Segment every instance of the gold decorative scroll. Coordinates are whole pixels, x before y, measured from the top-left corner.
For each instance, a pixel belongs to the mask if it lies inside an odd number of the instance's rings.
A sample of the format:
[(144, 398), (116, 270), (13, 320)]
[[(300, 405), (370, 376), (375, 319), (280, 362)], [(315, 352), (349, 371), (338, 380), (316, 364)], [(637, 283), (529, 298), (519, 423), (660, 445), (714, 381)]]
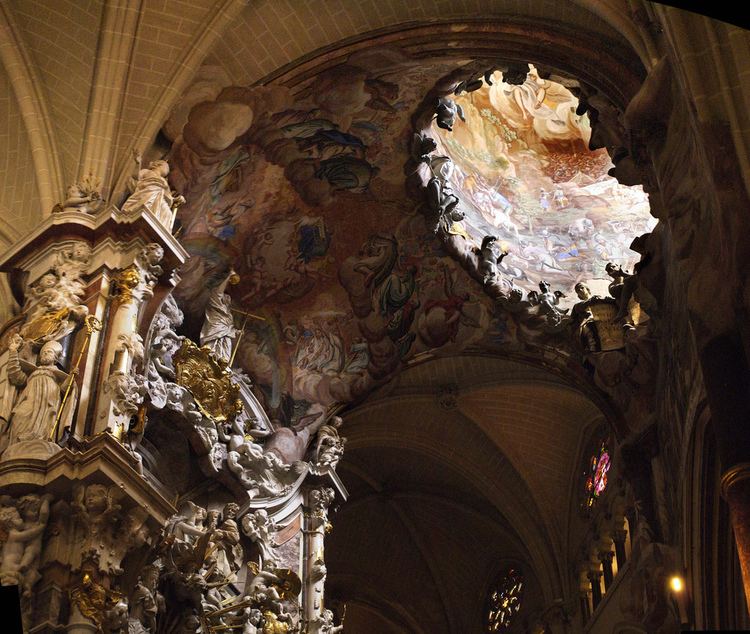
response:
[(215, 422), (224, 422), (232, 419), (242, 411), (242, 403), (239, 399), (240, 387), (231, 381), (231, 371), (227, 365), (217, 360), (208, 348), (200, 348), (192, 341), (185, 339), (173, 358), (176, 371), (177, 383), (191, 392), (199, 409), (203, 415)]

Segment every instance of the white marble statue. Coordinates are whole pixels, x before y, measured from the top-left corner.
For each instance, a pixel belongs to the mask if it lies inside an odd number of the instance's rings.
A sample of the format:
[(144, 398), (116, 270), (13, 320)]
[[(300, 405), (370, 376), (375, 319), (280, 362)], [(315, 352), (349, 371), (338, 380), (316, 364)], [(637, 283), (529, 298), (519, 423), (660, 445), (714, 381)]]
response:
[(225, 293), (226, 286), (236, 279), (236, 273), (230, 270), (225, 279), (211, 291), (205, 313), (205, 318), (200, 335), (200, 345), (209, 347), (218, 359), (223, 359), (226, 363), (231, 359), (233, 342), (233, 338), (238, 334), (234, 326), (234, 320), (231, 310), (231, 297)]
[(338, 634), (343, 632), (344, 628), (343, 624), (338, 626), (334, 625), (334, 616), (332, 611), (328, 609), (324, 609), (322, 614), (314, 616), (310, 623), (308, 630), (309, 634)]
[(122, 212), (127, 214), (146, 210), (152, 213), (167, 230), (172, 231), (176, 209), (185, 202), (185, 198), (172, 191), (167, 180), (169, 172), (169, 164), (163, 160), (152, 161), (146, 169), (141, 169), (142, 157), (135, 151), (134, 156), (137, 168), (137, 175), (132, 179), (131, 184), (132, 193), (122, 206)]
[[(9, 345), (8, 378), (13, 385), (23, 388), (12, 410), (8, 426), (8, 447), (20, 442), (39, 440), (48, 441), (53, 431), (64, 393), (69, 385), (74, 386), (75, 371), (69, 375), (55, 367), (62, 354), (62, 345), (54, 340), (44, 344), (39, 352), (38, 366), (19, 358), (18, 351), (23, 343), (23, 338), (17, 334), (11, 338)], [(73, 386), (60, 418), (59, 426), (63, 427), (69, 424), (76, 398)]]
[(75, 211), (92, 215), (98, 213), (103, 207), (104, 203), (98, 190), (96, 185), (89, 179), (70, 185), (67, 189), (66, 199), (60, 205), (56, 205), (52, 212), (64, 212)]
[(158, 592), (159, 569), (156, 565), (147, 565), (143, 569), (130, 598), (129, 627), (129, 632), (140, 634), (144, 633), (155, 634), (157, 625), (157, 615), (165, 610), (164, 597)]
[(341, 437), (338, 431), (343, 422), (341, 418), (337, 416), (332, 416), (329, 422), (322, 425), (318, 431), (314, 462), (321, 467), (328, 467), (334, 469), (343, 455), (346, 439)]
[(276, 525), (273, 519), (271, 519), (265, 509), (259, 509), (252, 513), (246, 514), (242, 519), (242, 524), (243, 532), (255, 542), (259, 547), (264, 565), (268, 562), (278, 563), (278, 557), (274, 551), (275, 544), (273, 540), (273, 535), (276, 531)]
[(188, 543), (193, 543), (196, 539), (204, 534), (206, 530), (203, 524), (207, 517), (207, 513), (206, 509), (188, 500), (186, 508), (182, 511), (181, 515), (175, 518), (171, 531), (177, 541)]

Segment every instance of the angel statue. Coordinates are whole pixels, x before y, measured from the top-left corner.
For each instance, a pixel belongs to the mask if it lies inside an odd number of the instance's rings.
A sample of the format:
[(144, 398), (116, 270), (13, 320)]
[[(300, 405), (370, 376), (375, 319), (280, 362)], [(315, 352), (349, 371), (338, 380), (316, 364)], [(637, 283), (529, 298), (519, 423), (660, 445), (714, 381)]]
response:
[(200, 334), (200, 343), (202, 347), (207, 346), (214, 354), (216, 358), (229, 362), (232, 356), (233, 338), (238, 334), (234, 326), (234, 320), (231, 310), (231, 298), (225, 291), (227, 284), (236, 284), (239, 280), (239, 276), (231, 269), (226, 277), (211, 291), (205, 313), (205, 319)]
[(47, 441), (51, 438), (61, 405), (62, 395), (71, 387), (71, 392), (59, 419), (63, 427), (69, 424), (77, 397), (72, 393), (75, 385), (74, 378), (78, 371), (75, 369), (70, 375), (55, 367), (62, 354), (62, 345), (56, 341), (50, 341), (44, 344), (39, 352), (38, 366), (19, 358), (18, 350), (25, 340), (17, 334), (10, 339), (7, 371), (9, 380), (15, 386), (24, 388), (14, 406), (8, 422), (8, 446), (24, 441), (39, 440)]
[(131, 180), (130, 184), (132, 193), (122, 206), (122, 213), (135, 213), (143, 209), (152, 213), (167, 230), (171, 232), (177, 208), (185, 202), (184, 197), (172, 191), (167, 179), (170, 169), (168, 163), (163, 160), (152, 161), (146, 169), (141, 169), (142, 157), (138, 152), (134, 150), (134, 160), (136, 164), (136, 173)]

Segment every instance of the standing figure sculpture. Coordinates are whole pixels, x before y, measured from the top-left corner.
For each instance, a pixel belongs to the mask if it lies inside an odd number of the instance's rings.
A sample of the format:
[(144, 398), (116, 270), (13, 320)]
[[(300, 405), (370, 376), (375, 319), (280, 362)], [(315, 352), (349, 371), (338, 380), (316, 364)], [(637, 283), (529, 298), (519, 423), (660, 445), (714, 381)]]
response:
[(231, 309), (231, 297), (224, 292), (227, 284), (239, 282), (239, 276), (231, 269), (226, 278), (211, 291), (205, 313), (205, 318), (200, 335), (200, 343), (202, 347), (207, 346), (214, 354), (217, 359), (222, 359), (228, 363), (232, 356), (233, 339), (237, 334)]
[[(18, 351), (23, 343), (23, 338), (16, 334), (9, 343), (8, 376), (10, 382), (19, 387), (24, 387), (12, 411), (8, 425), (8, 446), (25, 441), (48, 441), (52, 436), (60, 407), (63, 394), (74, 379), (75, 371), (69, 375), (55, 367), (62, 354), (62, 345), (56, 341), (50, 341), (44, 344), (39, 352), (38, 366), (19, 358)], [(75, 397), (72, 393), (59, 420), (64, 427), (72, 414)]]
[(132, 193), (122, 206), (122, 212), (126, 214), (135, 213), (143, 209), (152, 213), (167, 230), (171, 232), (177, 208), (185, 202), (184, 197), (172, 191), (167, 180), (170, 168), (167, 162), (163, 160), (152, 161), (146, 169), (141, 169), (142, 158), (139, 153), (134, 152), (137, 173), (131, 181), (131, 187)]

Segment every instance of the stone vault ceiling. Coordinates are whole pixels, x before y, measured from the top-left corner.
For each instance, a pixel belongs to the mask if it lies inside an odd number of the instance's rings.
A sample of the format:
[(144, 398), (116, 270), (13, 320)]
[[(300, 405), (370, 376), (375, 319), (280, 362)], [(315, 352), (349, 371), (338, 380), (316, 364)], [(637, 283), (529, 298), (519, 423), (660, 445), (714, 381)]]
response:
[(348, 603), (361, 634), (381, 631), (480, 632), (484, 591), (504, 561), (520, 562), (528, 581), (524, 619), (557, 593), (568, 566), (564, 555), (573, 479), (582, 441), (602, 415), (590, 400), (548, 372), (527, 364), (485, 357), (466, 356), (429, 361), (408, 369), (369, 402), (347, 415), (347, 452), (339, 473), (352, 495), (336, 513), (329, 548), (331, 598)]

